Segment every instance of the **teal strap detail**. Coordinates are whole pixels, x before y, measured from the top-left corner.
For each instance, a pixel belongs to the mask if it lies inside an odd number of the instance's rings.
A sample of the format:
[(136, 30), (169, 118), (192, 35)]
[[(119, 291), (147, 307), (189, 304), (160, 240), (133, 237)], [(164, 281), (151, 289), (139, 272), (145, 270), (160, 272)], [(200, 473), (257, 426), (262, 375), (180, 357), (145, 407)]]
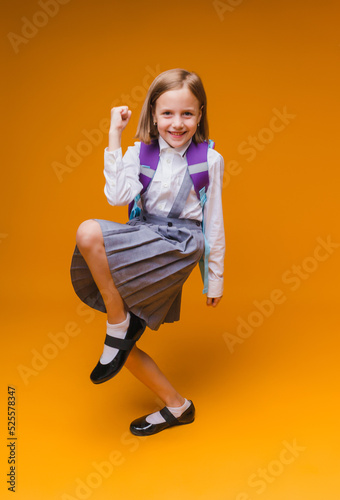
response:
[(202, 209), (202, 218), (203, 216), (203, 209), (205, 204), (207, 200), (205, 186), (199, 191), (200, 197), (200, 201)]
[(132, 219), (139, 216), (141, 214), (141, 210), (138, 206), (137, 203), (140, 199), (141, 197), (139, 193), (135, 198), (134, 201), (134, 205), (131, 211), (129, 219), (131, 220)]
[(202, 229), (204, 237), (204, 253), (202, 257), (199, 262), (199, 266), (203, 282), (203, 294), (207, 294), (208, 290), (208, 261), (210, 253), (210, 247), (207, 239), (205, 234), (204, 211), (204, 206), (207, 200), (205, 188), (204, 186), (199, 192), (200, 194), (200, 199), (202, 210)]
[(205, 247), (204, 254), (199, 263), (199, 266), (203, 282), (203, 287), (204, 287), (202, 292), (203, 294), (207, 294), (208, 290), (208, 261), (210, 253), (210, 247), (208, 243), (207, 239), (204, 233), (204, 239)]
[(215, 142), (213, 140), (209, 139), (208, 146), (209, 148), (214, 149), (215, 145)]

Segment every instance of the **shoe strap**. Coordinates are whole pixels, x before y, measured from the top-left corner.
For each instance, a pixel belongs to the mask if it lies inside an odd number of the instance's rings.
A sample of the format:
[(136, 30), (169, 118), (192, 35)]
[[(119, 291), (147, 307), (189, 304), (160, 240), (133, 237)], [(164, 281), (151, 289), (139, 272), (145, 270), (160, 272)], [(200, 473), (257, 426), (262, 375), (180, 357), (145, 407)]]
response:
[(160, 413), (165, 420), (168, 423), (173, 425), (178, 424), (178, 420), (170, 411), (167, 407), (164, 407), (164, 408), (160, 410)]
[(104, 344), (111, 347), (121, 350), (128, 350), (134, 346), (136, 340), (132, 339), (122, 339), (110, 336), (111, 335), (106, 335), (105, 341)]

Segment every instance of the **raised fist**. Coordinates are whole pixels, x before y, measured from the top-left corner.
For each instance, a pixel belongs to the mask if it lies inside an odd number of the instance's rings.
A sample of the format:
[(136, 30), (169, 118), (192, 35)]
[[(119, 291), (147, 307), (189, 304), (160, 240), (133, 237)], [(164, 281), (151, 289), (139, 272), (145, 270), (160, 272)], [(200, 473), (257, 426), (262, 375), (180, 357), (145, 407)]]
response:
[(110, 131), (120, 131), (124, 130), (130, 119), (132, 112), (133, 111), (129, 110), (128, 106), (121, 106), (117, 107), (113, 107), (111, 110), (111, 118)]

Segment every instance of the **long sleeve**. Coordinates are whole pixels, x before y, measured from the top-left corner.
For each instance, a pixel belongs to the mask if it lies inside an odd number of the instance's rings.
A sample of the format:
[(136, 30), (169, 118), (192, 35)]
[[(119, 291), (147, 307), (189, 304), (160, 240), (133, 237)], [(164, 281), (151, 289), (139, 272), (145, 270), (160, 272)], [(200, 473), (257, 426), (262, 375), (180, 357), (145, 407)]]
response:
[(222, 156), (213, 150), (210, 155), (215, 157), (212, 161), (208, 156), (209, 172), (209, 187), (207, 191), (207, 200), (204, 209), (205, 234), (210, 247), (210, 253), (208, 261), (209, 274), (208, 275), (208, 291), (207, 296), (213, 298), (219, 297), (223, 295), (224, 279), (223, 281), (225, 248), (225, 240), (223, 216), (222, 203), (222, 193), (224, 162)]
[(130, 146), (122, 158), (122, 148), (110, 152), (105, 147), (104, 154), (104, 174), (106, 182), (104, 190), (108, 203), (115, 206), (121, 206), (129, 204), (141, 190), (143, 186), (139, 181), (140, 164), (139, 157), (140, 143), (136, 142), (134, 146)]

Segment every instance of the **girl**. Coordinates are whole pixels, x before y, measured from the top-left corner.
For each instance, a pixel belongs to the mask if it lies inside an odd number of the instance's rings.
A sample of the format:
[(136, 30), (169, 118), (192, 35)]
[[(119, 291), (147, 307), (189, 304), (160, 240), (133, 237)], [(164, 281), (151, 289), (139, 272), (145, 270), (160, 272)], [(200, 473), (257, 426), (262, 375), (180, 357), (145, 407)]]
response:
[[(221, 192), (224, 165), (222, 156), (208, 146), (207, 102), (202, 82), (198, 75), (182, 69), (174, 69), (161, 73), (150, 86), (140, 116), (136, 137), (141, 139), (122, 156), (121, 136), (132, 115), (127, 106), (114, 107), (111, 111), (111, 121), (108, 147), (104, 152), (105, 194), (110, 205), (125, 205), (135, 201), (132, 217), (126, 224), (94, 219), (83, 222), (78, 229), (71, 267), (71, 277), (76, 293), (88, 305), (107, 314), (107, 332), (102, 355), (91, 375), (92, 382), (101, 383), (111, 379), (124, 365), (167, 405), (158, 412), (144, 416), (131, 423), (130, 430), (134, 435), (151, 435), (169, 427), (191, 423), (196, 415), (192, 401), (184, 398), (171, 384), (152, 359), (135, 345), (147, 326), (156, 331), (162, 323), (179, 321), (182, 286), (197, 263), (204, 255), (208, 280), (206, 305), (216, 307), (222, 298), (223, 287), (224, 238)], [(199, 176), (202, 184), (197, 186)]]

